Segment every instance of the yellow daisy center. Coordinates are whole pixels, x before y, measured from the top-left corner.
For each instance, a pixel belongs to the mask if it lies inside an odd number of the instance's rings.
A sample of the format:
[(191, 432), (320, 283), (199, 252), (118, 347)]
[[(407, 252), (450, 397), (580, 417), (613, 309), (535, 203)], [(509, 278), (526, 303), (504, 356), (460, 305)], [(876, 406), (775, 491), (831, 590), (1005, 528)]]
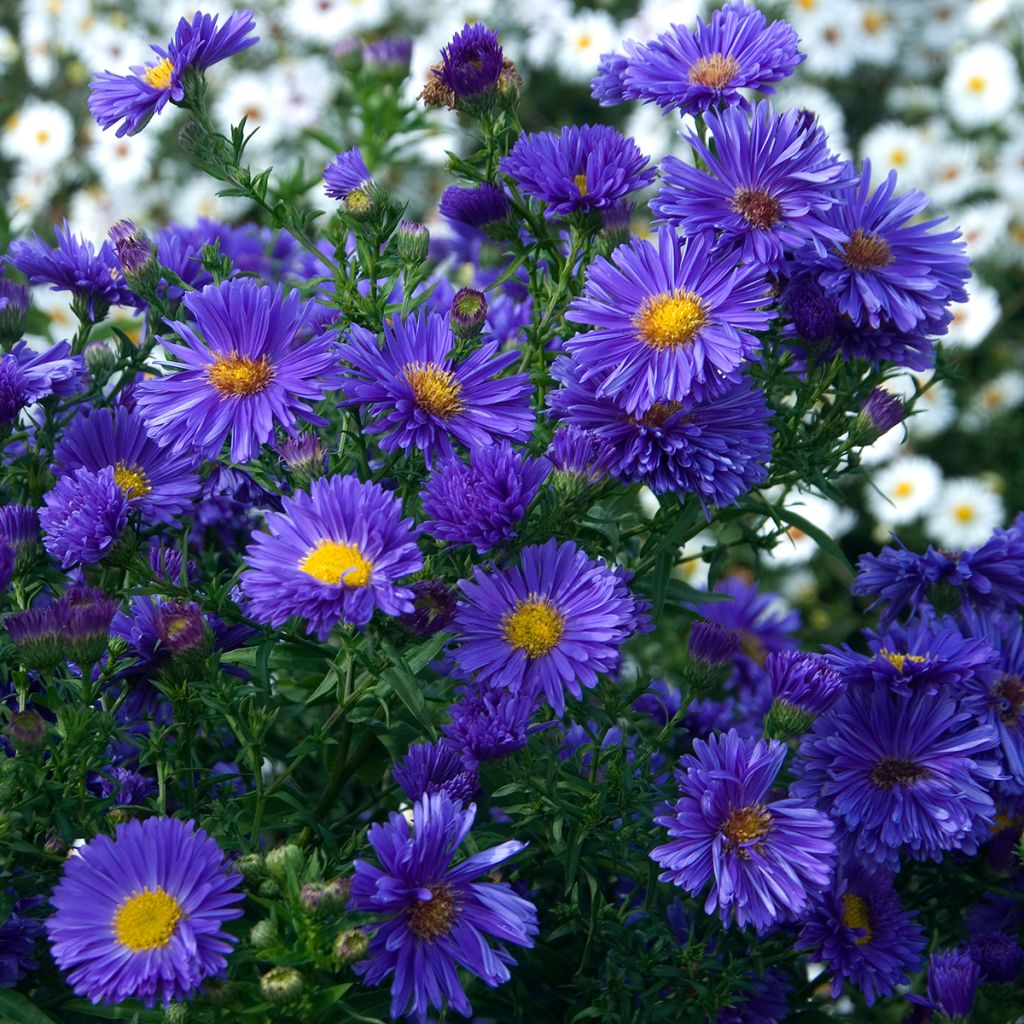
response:
[(854, 941), (858, 945), (863, 945), (869, 942), (872, 937), (868, 907), (866, 901), (861, 897), (848, 893), (843, 895), (843, 916), (842, 920), (844, 927), (863, 930), (863, 934)]
[(357, 545), (327, 539), (323, 539), (309, 550), (299, 563), (299, 569), (323, 583), (332, 584), (342, 583), (349, 587), (364, 587), (368, 585), (372, 575), (373, 563), (364, 557)]
[(186, 915), (179, 902), (162, 888), (151, 889), (146, 888), (140, 892), (135, 892), (120, 905), (113, 919), (113, 928), (118, 941), (134, 952), (162, 948), (170, 942), (179, 921)]
[(433, 941), (449, 933), (454, 923), (456, 915), (455, 893), (452, 887), (446, 883), (437, 883), (429, 887), (431, 898), (427, 900), (420, 900), (408, 910), (408, 926), (413, 935), (427, 941)]
[(914, 485), (909, 481), (904, 480), (897, 483), (894, 488), (893, 491), (894, 496), (900, 498), (907, 498), (914, 492)]
[(954, 507), (953, 512), (954, 518), (961, 523), (971, 523), (976, 517), (976, 510), (973, 505), (966, 504), (960, 504)]
[(143, 80), (152, 87), (163, 90), (170, 87), (172, 78), (174, 65), (171, 59), (166, 57), (154, 65), (148, 66), (142, 76)]
[(768, 834), (772, 826), (772, 815), (762, 806), (756, 805), (731, 809), (720, 831), (734, 850), (746, 844), (760, 839)]
[(906, 653), (893, 652), (883, 648), (879, 651), (879, 655), (895, 667), (899, 672), (903, 671), (904, 666), (907, 662), (914, 663), (922, 663), (926, 661), (926, 656)]
[(465, 409), (460, 397), (463, 386), (455, 379), (454, 372), (434, 363), (408, 363), (403, 369), (404, 376), (412, 391), (414, 400), (423, 411), (447, 420)]
[(661, 294), (648, 297), (639, 308), (633, 320), (633, 324), (639, 336), (645, 343), (658, 350), (676, 347), (691, 342), (701, 328), (709, 322), (707, 307), (695, 292), (675, 291), (668, 294)]
[(690, 68), (688, 75), (689, 81), (694, 84), (699, 84), (712, 89), (722, 89), (728, 86), (740, 69), (740, 62), (733, 56), (728, 56), (719, 53), (698, 59)]
[(849, 268), (859, 271), (884, 268), (892, 264), (894, 259), (891, 249), (887, 241), (879, 235), (857, 228), (844, 247), (843, 260)]
[(207, 368), (207, 377), (213, 387), (224, 397), (246, 397), (260, 393), (269, 386), (274, 376), (274, 369), (268, 356), (264, 355), (258, 359), (242, 356), (234, 351), (227, 355), (218, 356), (214, 363)]
[(581, 196), (586, 196), (588, 193), (587, 178), (585, 173), (579, 173), (573, 177), (573, 182), (580, 191)]
[(130, 465), (124, 462), (118, 462), (114, 470), (114, 480), (117, 485), (127, 497), (141, 498), (148, 494), (153, 488), (145, 471), (139, 465)]
[(967, 82), (967, 90), (974, 93), (980, 93), (985, 91), (987, 85), (987, 81), (984, 76), (978, 75), (972, 75)]
[(566, 621), (564, 617), (547, 598), (531, 594), (530, 597), (519, 601), (510, 612), (506, 612), (501, 621), (503, 639), (514, 648), (524, 650), (530, 659), (536, 659), (546, 654), (559, 643), (564, 633)]

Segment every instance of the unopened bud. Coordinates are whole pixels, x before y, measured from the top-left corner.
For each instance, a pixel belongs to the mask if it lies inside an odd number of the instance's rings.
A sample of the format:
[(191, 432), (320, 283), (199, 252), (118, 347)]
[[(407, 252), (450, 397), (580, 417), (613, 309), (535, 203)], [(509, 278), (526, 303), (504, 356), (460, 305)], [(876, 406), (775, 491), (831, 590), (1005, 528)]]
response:
[(302, 975), (295, 968), (280, 966), (271, 969), (260, 979), (260, 988), (263, 996), (273, 1003), (287, 1003), (297, 1000), (302, 993), (304, 986)]
[(266, 869), (271, 878), (277, 881), (286, 881), (290, 873), (300, 873), (305, 863), (305, 857), (302, 851), (297, 845), (288, 844), (273, 849), (266, 855), (265, 862)]
[(264, 919), (257, 922), (250, 931), (249, 938), (250, 945), (256, 949), (266, 949), (275, 945), (278, 940), (277, 930), (273, 922), (268, 919)]
[(334, 952), (336, 959), (343, 964), (352, 963), (363, 958), (366, 954), (369, 947), (369, 941), (365, 933), (358, 929), (350, 929), (340, 933), (335, 941)]
[(454, 334), (461, 339), (470, 339), (479, 335), (483, 329), (488, 312), (488, 304), (483, 293), (473, 289), (463, 288), (456, 293), (452, 302), (450, 314), (450, 323)]
[(400, 259), (406, 264), (412, 266), (419, 266), (427, 259), (429, 248), (429, 231), (425, 226), (411, 221), (403, 221), (399, 225), (395, 235), (397, 250)]

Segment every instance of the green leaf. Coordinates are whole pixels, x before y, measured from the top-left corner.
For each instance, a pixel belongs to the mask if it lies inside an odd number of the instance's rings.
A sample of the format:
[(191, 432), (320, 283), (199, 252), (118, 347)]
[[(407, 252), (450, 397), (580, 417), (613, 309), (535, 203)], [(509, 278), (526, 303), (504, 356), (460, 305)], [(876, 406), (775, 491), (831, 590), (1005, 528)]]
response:
[(419, 646), (412, 654), (408, 662), (387, 639), (381, 640), (381, 646), (393, 665), (384, 672), (382, 679), (399, 698), (420, 724), (433, 736), (435, 729), (426, 709), (426, 704), (421, 685), (415, 674), (420, 669), (424, 667), (443, 646), (447, 639), (446, 634), (438, 634), (425, 644)]
[(58, 1024), (55, 1019), (38, 1008), (25, 997), (16, 991), (0, 987), (0, 1020), (14, 1024)]

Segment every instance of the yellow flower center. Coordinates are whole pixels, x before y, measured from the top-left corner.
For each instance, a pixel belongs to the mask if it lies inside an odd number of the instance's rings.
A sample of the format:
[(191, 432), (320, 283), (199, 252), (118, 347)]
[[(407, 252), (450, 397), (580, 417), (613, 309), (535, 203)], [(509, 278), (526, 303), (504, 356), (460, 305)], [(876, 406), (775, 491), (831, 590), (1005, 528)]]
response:
[(661, 294), (648, 297), (639, 308), (633, 320), (633, 324), (639, 336), (645, 343), (658, 350), (676, 347), (691, 342), (701, 328), (709, 322), (707, 307), (695, 292), (676, 291), (669, 294)]
[(558, 644), (564, 633), (566, 619), (547, 598), (532, 594), (528, 599), (520, 600), (513, 609), (502, 617), (501, 625), (503, 638), (514, 648), (524, 650), (530, 659), (536, 659), (546, 654)]
[(896, 668), (899, 672), (903, 671), (904, 666), (907, 662), (916, 663), (922, 663), (926, 661), (926, 656), (895, 652), (883, 648), (878, 651), (880, 656), (886, 660)]
[(462, 386), (455, 378), (453, 371), (447, 370), (435, 363), (408, 363), (403, 369), (404, 376), (412, 391), (414, 400), (419, 408), (442, 419), (448, 419), (463, 411), (465, 407), (460, 398)]
[(965, 504), (960, 504), (954, 507), (953, 512), (954, 518), (961, 523), (971, 523), (976, 517), (976, 510), (973, 505)]
[(113, 928), (118, 941), (134, 952), (162, 948), (170, 942), (178, 922), (186, 915), (179, 902), (161, 887), (152, 890), (147, 888), (140, 892), (135, 892), (120, 905), (113, 919)]
[(891, 249), (887, 241), (878, 235), (858, 228), (844, 246), (843, 259), (846, 266), (857, 271), (863, 271), (871, 269), (880, 269), (891, 265), (894, 261)]
[(978, 75), (974, 75), (969, 78), (967, 82), (967, 90), (973, 93), (983, 93), (987, 85), (987, 81), (984, 76)]
[(900, 498), (908, 498), (914, 491), (914, 485), (909, 481), (904, 480), (897, 483), (894, 488), (893, 491), (894, 496)]
[(847, 893), (843, 897), (843, 916), (842, 920), (844, 927), (863, 930), (863, 934), (855, 940), (855, 944), (863, 945), (869, 942), (872, 937), (867, 903), (862, 897)]
[(242, 356), (234, 352), (224, 356), (218, 356), (214, 363), (207, 368), (207, 376), (212, 386), (224, 397), (246, 397), (260, 393), (269, 386), (274, 376), (274, 369), (268, 356), (264, 355), (258, 359)]
[(586, 196), (588, 193), (587, 179), (585, 173), (579, 173), (573, 177), (573, 182), (580, 191), (581, 196)]
[(758, 805), (732, 809), (720, 829), (731, 848), (735, 850), (746, 844), (760, 839), (767, 835), (772, 826), (772, 815), (762, 806)]
[(455, 893), (452, 887), (446, 883), (436, 883), (428, 888), (432, 896), (427, 900), (420, 900), (408, 910), (408, 927), (415, 937), (428, 941), (433, 941), (449, 933), (454, 923), (456, 915)]
[(342, 583), (349, 587), (365, 587), (370, 583), (374, 563), (364, 558), (357, 545), (325, 539), (320, 541), (308, 551), (299, 564), (299, 569), (323, 583), (332, 584)]
[(148, 66), (142, 76), (143, 80), (153, 88), (164, 90), (170, 88), (174, 65), (170, 58), (166, 57), (154, 65)]
[(689, 81), (694, 84), (699, 84), (712, 89), (723, 89), (731, 82), (740, 69), (740, 63), (735, 57), (722, 54), (714, 54), (698, 59), (691, 67), (688, 74)]
[(139, 465), (130, 465), (124, 462), (118, 462), (114, 470), (114, 480), (117, 485), (127, 497), (142, 498), (152, 490), (152, 486), (145, 471)]

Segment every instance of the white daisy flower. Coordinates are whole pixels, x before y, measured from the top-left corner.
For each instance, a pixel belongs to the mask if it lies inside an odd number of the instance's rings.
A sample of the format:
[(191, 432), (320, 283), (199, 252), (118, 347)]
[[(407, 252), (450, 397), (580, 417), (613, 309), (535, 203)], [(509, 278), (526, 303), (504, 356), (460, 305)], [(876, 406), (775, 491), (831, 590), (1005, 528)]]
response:
[[(785, 506), (832, 538), (837, 539), (847, 533), (854, 525), (856, 517), (853, 511), (812, 492), (799, 491), (792, 494), (786, 499)], [(772, 567), (785, 567), (803, 564), (809, 561), (819, 550), (817, 541), (798, 526), (792, 525), (778, 539), (774, 548), (762, 555)], [(777, 525), (770, 519), (761, 529), (762, 535), (774, 533)]]
[(875, 473), (864, 495), (869, 513), (878, 522), (887, 526), (900, 525), (915, 520), (927, 510), (938, 494), (942, 481), (942, 471), (936, 462), (923, 456), (905, 456), (894, 461)]
[(946, 481), (926, 517), (925, 529), (930, 539), (950, 550), (962, 550), (979, 546), (987, 541), (994, 530), (1002, 525), (1004, 518), (1004, 509), (1001, 497), (981, 478), (959, 478)]
[(996, 42), (985, 41), (977, 43), (956, 57), (945, 79), (943, 90), (950, 112), (957, 123), (966, 128), (978, 128), (1000, 123), (1014, 108), (1019, 97), (1020, 85), (1016, 59), (1008, 49)]
[(277, 68), (258, 71), (240, 71), (230, 75), (219, 90), (215, 106), (217, 119), (222, 123), (237, 124), (245, 117), (247, 134), (256, 131), (246, 149), (249, 155), (267, 156), (274, 146), (290, 133), (293, 127), (285, 111), (288, 86), (284, 76)]
[(981, 430), (996, 417), (1019, 408), (1024, 402), (1024, 372), (1017, 370), (1007, 370), (983, 384), (973, 393), (970, 405), (962, 419), (963, 426), (969, 430)]
[(19, 109), (9, 116), (0, 135), (0, 149), (8, 159), (39, 168), (52, 168), (66, 160), (71, 153), (74, 131), (72, 119), (68, 111), (57, 103), (33, 98), (22, 104)]
[(948, 138), (941, 141), (931, 152), (927, 167), (927, 178), (924, 188), (933, 204), (942, 207), (958, 202), (972, 192), (977, 190), (981, 184), (978, 147), (970, 141)]
[(52, 197), (56, 183), (54, 174), (48, 169), (36, 167), (21, 167), (8, 185), (7, 208), (13, 229), (20, 231), (26, 230), (46, 207)]
[(870, 160), (872, 167), (882, 169), (886, 172), (891, 168), (896, 170), (898, 175), (898, 187), (904, 189), (917, 186), (926, 178), (933, 153), (922, 132), (915, 128), (898, 121), (886, 121), (877, 125), (864, 135), (860, 145), (861, 158)]
[(898, 58), (901, 44), (901, 35), (898, 22), (899, 7), (869, 0), (852, 6), (857, 12), (857, 30), (852, 37), (852, 42), (858, 62), (883, 66), (890, 65)]
[(89, 163), (108, 186), (134, 185), (149, 177), (153, 170), (152, 158), (155, 145), (155, 135), (142, 132), (134, 136), (117, 137), (114, 132), (104, 132), (94, 125), (90, 125), (88, 143), (85, 155)]
[(794, 10), (792, 20), (801, 41), (801, 51), (805, 53), (807, 58), (802, 67), (812, 73), (833, 78), (842, 78), (852, 71), (858, 59), (858, 40), (862, 31), (859, 10), (852, 3), (836, 3), (832, 0), (826, 3), (819, 0), (809, 9)]
[(614, 21), (606, 12), (595, 10), (580, 11), (564, 26), (558, 46), (558, 69), (569, 82), (588, 83), (596, 71), (601, 55), (614, 49), (620, 42), (618, 29)]
[(974, 349), (984, 340), (999, 321), (1001, 314), (1001, 309), (998, 294), (994, 288), (975, 277), (967, 284), (968, 302), (952, 304), (953, 320), (950, 324), (948, 334), (942, 338), (943, 344), (950, 348)]
[(980, 260), (991, 254), (1005, 237), (1010, 224), (1011, 210), (1007, 203), (995, 200), (971, 204), (950, 215), (951, 222), (958, 225), (966, 244), (968, 256), (974, 261)]

